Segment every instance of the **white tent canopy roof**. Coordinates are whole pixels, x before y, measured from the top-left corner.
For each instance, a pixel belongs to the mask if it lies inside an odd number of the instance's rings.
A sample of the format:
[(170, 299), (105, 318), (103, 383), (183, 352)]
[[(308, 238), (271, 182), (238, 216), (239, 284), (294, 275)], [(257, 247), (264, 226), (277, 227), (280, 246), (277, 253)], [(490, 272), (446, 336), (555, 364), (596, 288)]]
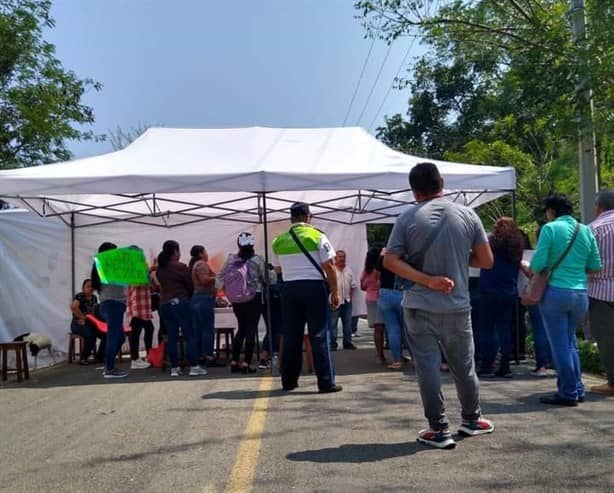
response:
[[(314, 204), (313, 212), (323, 219), (347, 223), (366, 222), (390, 222), (412, 199), (407, 179), (410, 168), (424, 159), (394, 151), (360, 128), (288, 129), (253, 127), (228, 129), (195, 129), (151, 128), (123, 150), (69, 162), (0, 172), (0, 197), (30, 208), (44, 216), (58, 215), (66, 221), (73, 212), (76, 227), (102, 224), (117, 220), (160, 226), (174, 226), (212, 219), (234, 220), (244, 222), (262, 222), (264, 192), (269, 220), (286, 219), (289, 204), (299, 199)], [(446, 190), (452, 199), (474, 206), (515, 190), (515, 169), (435, 161), (444, 177)]]

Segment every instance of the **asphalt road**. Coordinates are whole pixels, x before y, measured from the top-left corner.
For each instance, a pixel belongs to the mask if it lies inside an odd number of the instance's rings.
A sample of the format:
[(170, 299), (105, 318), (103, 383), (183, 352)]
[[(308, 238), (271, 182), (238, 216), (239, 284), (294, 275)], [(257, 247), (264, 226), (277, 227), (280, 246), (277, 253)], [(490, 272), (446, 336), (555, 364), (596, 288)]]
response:
[[(343, 393), (317, 395), (314, 376), (302, 376), (299, 389), (289, 394), (279, 391), (279, 381), (268, 381), (263, 374), (233, 377), (227, 368), (213, 368), (208, 377), (171, 379), (155, 369), (135, 371), (121, 381), (104, 381), (98, 368), (62, 365), (33, 373), (32, 379), (24, 384), (9, 383), (0, 388), (0, 492), (220, 492), (224, 491), (295, 492), (430, 491), (439, 492), (512, 491), (543, 492), (556, 491), (614, 491), (614, 399), (591, 395), (579, 408), (553, 408), (540, 404), (537, 398), (554, 390), (555, 378), (535, 379), (529, 375), (529, 364), (515, 368), (515, 378), (482, 382), (482, 399), (485, 416), (495, 421), (494, 434), (461, 440), (454, 451), (435, 450), (415, 442), (416, 433), (425, 426), (415, 377), (404, 381), (399, 373), (376, 367), (371, 347), (363, 342), (359, 351), (338, 351), (334, 356)], [(458, 404), (450, 375), (443, 375), (451, 425), (459, 425)], [(586, 377), (588, 385), (599, 380)]]

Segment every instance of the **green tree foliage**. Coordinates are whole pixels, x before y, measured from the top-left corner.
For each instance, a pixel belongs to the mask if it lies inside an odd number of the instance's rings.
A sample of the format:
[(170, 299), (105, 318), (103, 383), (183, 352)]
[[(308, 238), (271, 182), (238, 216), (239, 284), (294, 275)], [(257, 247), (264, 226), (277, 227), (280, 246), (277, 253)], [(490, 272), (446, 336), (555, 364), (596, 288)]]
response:
[(369, 247), (377, 247), (382, 248), (386, 246), (389, 237), (392, 230), (392, 224), (367, 224), (367, 242)]
[(55, 55), (55, 47), (43, 39), (43, 30), (55, 26), (50, 16), (51, 0), (0, 0), (0, 168), (10, 168), (36, 165), (68, 159), (72, 156), (66, 147), (66, 141), (78, 140), (101, 139), (90, 131), (83, 130), (84, 126), (94, 121), (93, 109), (82, 103), (82, 97), (87, 90), (100, 90), (101, 85), (90, 79), (81, 79), (73, 72), (65, 69)]
[[(555, 190), (567, 193), (578, 200), (576, 93), (578, 82), (584, 79), (592, 90), (595, 104), (595, 128), (598, 144), (603, 186), (614, 186), (614, 41), (611, 26), (614, 16), (614, 0), (587, 0), (587, 42), (574, 44), (568, 17), (569, 0), (476, 0), (472, 1), (402, 0), (364, 0), (356, 3), (368, 34), (392, 42), (400, 36), (420, 36), (429, 51), (414, 65), (413, 80), (407, 81), (411, 94), (406, 117), (395, 115), (387, 119), (376, 135), (387, 144), (402, 150), (425, 156), (483, 164), (510, 165), (516, 167), (518, 179), (518, 216), (520, 224), (533, 230), (542, 219), (541, 200), (548, 193)], [(485, 215), (495, 215), (502, 212), (502, 203), (492, 205)], [(579, 58), (586, 60), (585, 64), (576, 63)]]

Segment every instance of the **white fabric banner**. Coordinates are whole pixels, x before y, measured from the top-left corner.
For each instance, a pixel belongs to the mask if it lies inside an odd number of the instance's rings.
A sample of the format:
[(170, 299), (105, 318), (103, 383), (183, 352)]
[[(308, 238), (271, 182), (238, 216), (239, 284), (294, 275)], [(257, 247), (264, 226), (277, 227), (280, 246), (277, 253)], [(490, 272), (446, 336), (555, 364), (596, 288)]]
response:
[[(56, 350), (66, 351), (71, 318), (70, 305), (73, 294), (71, 290), (70, 228), (59, 221), (41, 218), (27, 211), (5, 211), (0, 213), (0, 276), (4, 286), (0, 293), (0, 341), (8, 341), (25, 332), (37, 332), (49, 335)], [(251, 231), (257, 236), (256, 252), (264, 254), (264, 237), (262, 225), (253, 225), (230, 222), (212, 221), (173, 229), (168, 229), (119, 223), (75, 230), (75, 274), (76, 292), (80, 291), (83, 280), (90, 277), (93, 256), (102, 242), (110, 241), (120, 246), (136, 245), (142, 248), (151, 262), (158, 253), (164, 241), (171, 238), (181, 245), (182, 261), (188, 264), (190, 247), (195, 244), (202, 244), (208, 250), (213, 268), (218, 271), (229, 253), (237, 250), (236, 239), (241, 231)], [(346, 250), (349, 265), (359, 278), (367, 248), (366, 225), (349, 226), (335, 223), (315, 224), (326, 233), (335, 247)], [(289, 226), (288, 221), (270, 224), (269, 241)], [(364, 296), (358, 291), (356, 311), (364, 314)]]

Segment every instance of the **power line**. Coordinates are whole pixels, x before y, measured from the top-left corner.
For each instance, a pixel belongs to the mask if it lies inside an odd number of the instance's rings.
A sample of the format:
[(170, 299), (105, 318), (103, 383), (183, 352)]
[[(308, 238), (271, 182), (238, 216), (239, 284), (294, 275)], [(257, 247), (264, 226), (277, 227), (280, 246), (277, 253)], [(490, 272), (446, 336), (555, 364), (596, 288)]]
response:
[(370, 124), (368, 127), (371, 131), (376, 120), (381, 112), (386, 101), (394, 85), (394, 83), (398, 78), (413, 48), (416, 38), (414, 37), (411, 42), (403, 58), (395, 76), (389, 87)]
[(356, 97), (368, 63), (375, 41), (375, 37), (373, 36), (372, 41), (365, 60), (363, 64), (361, 72), (348, 108), (347, 112), (343, 121), (343, 126), (345, 126), (349, 117), (352, 108)]
[(359, 125), (369, 104), (370, 101), (378, 82), (386, 62), (390, 53), (392, 47), (392, 43), (388, 45), (388, 49), (380, 67), (370, 92), (364, 105), (360, 115), (357, 120), (357, 125)]

